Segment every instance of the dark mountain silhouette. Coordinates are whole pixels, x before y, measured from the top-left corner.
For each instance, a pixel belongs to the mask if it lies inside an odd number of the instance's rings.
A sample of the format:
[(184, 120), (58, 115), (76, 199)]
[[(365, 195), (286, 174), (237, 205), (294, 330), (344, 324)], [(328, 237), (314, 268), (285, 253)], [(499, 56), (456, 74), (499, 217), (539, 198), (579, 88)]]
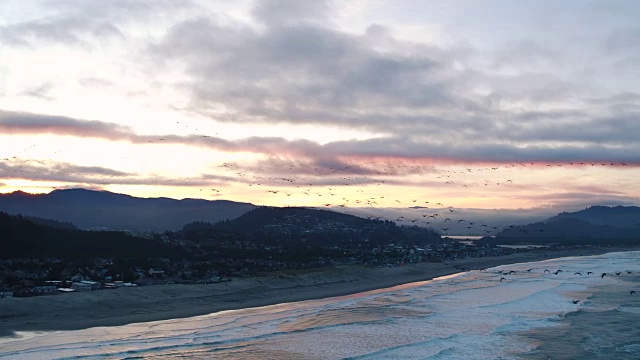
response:
[(629, 227), (640, 226), (640, 207), (634, 206), (617, 206), (613, 207), (603, 206), (592, 206), (576, 212), (563, 212), (549, 219), (550, 222), (565, 219), (574, 219), (586, 221), (594, 225), (606, 225), (616, 227), (621, 227), (625, 228)]
[[(371, 220), (333, 211), (296, 207), (279, 208), (275, 207), (260, 207), (246, 213), (235, 219), (218, 223), (210, 227), (213, 231), (223, 230), (243, 233), (253, 241), (281, 245), (293, 245), (312, 244), (325, 246), (330, 245), (361, 244), (370, 246), (393, 243), (400, 244), (423, 244), (427, 242), (440, 240), (440, 234), (428, 229), (415, 227), (399, 227), (392, 221)], [(207, 232), (207, 224), (195, 223), (185, 226), (184, 231), (203, 234)]]
[(549, 244), (553, 243), (564, 244), (640, 244), (640, 208), (633, 206), (626, 207), (620, 206), (613, 207), (599, 206), (595, 206), (576, 212), (563, 212), (545, 221), (522, 226), (512, 226), (502, 230), (493, 238), (484, 238), (482, 242), (502, 244)]
[(70, 222), (83, 229), (98, 229), (152, 231), (178, 230), (186, 223), (194, 221), (202, 221), (215, 222), (222, 220), (235, 218), (256, 207), (251, 204), (220, 200), (212, 201), (197, 199), (141, 198), (105, 191), (95, 191), (83, 189), (70, 189), (68, 190), (55, 190), (48, 194), (30, 194), (18, 191), (10, 194), (0, 194), (0, 210), (12, 214), (17, 214)]
[(0, 258), (26, 258), (49, 257), (74, 258), (99, 257), (126, 257), (179, 256), (182, 251), (160, 241), (129, 236), (123, 232), (105, 231), (85, 231), (52, 227), (36, 223), (25, 217), (12, 215), (0, 211)]
[(248, 212), (233, 220), (220, 224), (220, 226), (228, 229), (244, 231), (253, 231), (261, 229), (267, 226), (291, 224), (298, 224), (303, 227), (314, 226), (321, 224), (333, 222), (354, 226), (362, 226), (368, 224), (376, 224), (381, 223), (356, 216), (327, 210), (299, 207), (259, 207)]

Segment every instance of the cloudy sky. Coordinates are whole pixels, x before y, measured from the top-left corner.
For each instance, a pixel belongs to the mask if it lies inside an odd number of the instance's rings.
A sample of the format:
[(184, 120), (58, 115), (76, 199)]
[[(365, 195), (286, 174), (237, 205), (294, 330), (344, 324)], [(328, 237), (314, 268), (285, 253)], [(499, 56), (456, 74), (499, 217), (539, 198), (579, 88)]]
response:
[(636, 1), (454, 0), (338, 0), (334, 1), (256, 0), (225, 1), (131, 0), (94, 1), (74, 0), (5, 0), (0, 3), (0, 191), (48, 192), (60, 188), (84, 187), (150, 197), (226, 199), (270, 205), (369, 207), (447, 206), (484, 209), (547, 208), (572, 209), (594, 204), (640, 204), (640, 3)]

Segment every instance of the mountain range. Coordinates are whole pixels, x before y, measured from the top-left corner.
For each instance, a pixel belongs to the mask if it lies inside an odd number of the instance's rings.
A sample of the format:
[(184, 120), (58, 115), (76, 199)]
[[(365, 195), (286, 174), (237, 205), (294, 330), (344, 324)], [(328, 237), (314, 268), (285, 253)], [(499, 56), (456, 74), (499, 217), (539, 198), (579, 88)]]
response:
[(550, 218), (545, 221), (521, 226), (510, 226), (499, 232), (495, 237), (482, 239), (486, 242), (504, 244), (546, 244), (553, 243), (576, 244), (612, 244), (616, 243), (635, 244), (640, 244), (640, 207), (632, 206), (617, 206), (613, 207), (603, 206), (593, 206), (576, 212), (564, 212)]
[(19, 191), (7, 194), (0, 194), (0, 211), (10, 214), (43, 218), (72, 223), (81, 229), (108, 230), (156, 231), (177, 230), (186, 224), (195, 221), (216, 222), (235, 218), (255, 208), (253, 204), (221, 200), (185, 199), (179, 200), (167, 198), (141, 198), (105, 191), (96, 191), (84, 189), (66, 189), (64, 190), (55, 190), (47, 194), (31, 194)]
[[(252, 204), (222, 200), (151, 198), (141, 198), (105, 191), (96, 191), (84, 189), (53, 190), (47, 194), (31, 194), (19, 191), (7, 194), (0, 194), (0, 211), (15, 215), (20, 214), (37, 222), (54, 220), (60, 222), (57, 226), (76, 226), (80, 229), (102, 230), (163, 231), (178, 231), (186, 224), (200, 222), (214, 224), (221, 221), (243, 218), (224, 224), (223, 228), (246, 231), (266, 225), (277, 218), (310, 214), (316, 222), (336, 221), (350, 223), (364, 220), (357, 217), (343, 216), (331, 211), (322, 212), (291, 208), (277, 208), (261, 209)], [(592, 206), (576, 212), (563, 212), (542, 221), (526, 225), (509, 226), (497, 233), (495, 237), (485, 238), (487, 242), (506, 244), (511, 243), (580, 243), (595, 240), (601, 242), (606, 239), (627, 242), (640, 238), (640, 206)]]
[(592, 206), (576, 212), (563, 212), (549, 219), (550, 222), (566, 219), (573, 219), (585, 221), (595, 225), (606, 225), (616, 227), (621, 227), (625, 228), (630, 227), (640, 226), (640, 207), (634, 206), (616, 206), (612, 207), (604, 206)]

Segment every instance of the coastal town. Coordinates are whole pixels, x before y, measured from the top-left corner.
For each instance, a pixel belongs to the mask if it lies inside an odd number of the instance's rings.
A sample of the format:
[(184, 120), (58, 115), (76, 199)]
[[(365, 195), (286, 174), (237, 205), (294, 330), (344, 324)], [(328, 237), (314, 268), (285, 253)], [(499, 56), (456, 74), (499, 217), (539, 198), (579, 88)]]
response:
[[(270, 275), (308, 269), (317, 269), (343, 265), (358, 265), (368, 267), (394, 267), (423, 262), (443, 262), (472, 257), (500, 256), (526, 250), (487, 245), (477, 246), (472, 243), (444, 239), (440, 242), (421, 246), (409, 246), (390, 243), (370, 248), (343, 246), (331, 246), (323, 256), (299, 260), (286, 258), (290, 255), (286, 248), (275, 246), (261, 246), (252, 242), (233, 241), (224, 243), (224, 248), (231, 253), (248, 251), (262, 254), (259, 258), (250, 257), (236, 258), (222, 255), (200, 260), (163, 257), (140, 259), (112, 258), (100, 257), (81, 259), (67, 259), (52, 257), (33, 259), (0, 259), (0, 298), (51, 295), (100, 290), (115, 290), (119, 288), (168, 284), (207, 284), (230, 281), (235, 278)], [(160, 241), (179, 244), (187, 249), (205, 251), (201, 243), (169, 238), (165, 234)]]
[[(272, 276), (284, 276), (345, 266), (368, 268), (391, 268), (421, 263), (455, 263), (461, 260), (503, 256), (530, 251), (534, 246), (550, 250), (609, 246), (615, 244), (632, 244), (635, 239), (620, 237), (620, 232), (611, 232), (616, 238), (589, 238), (580, 233), (572, 238), (563, 232), (553, 238), (546, 235), (556, 233), (565, 220), (514, 227), (509, 225), (499, 235), (465, 240), (444, 236), (430, 228), (402, 225), (390, 220), (369, 219), (331, 211), (308, 208), (258, 207), (234, 219), (212, 223), (197, 221), (184, 225), (180, 230), (148, 233), (125, 231), (91, 231), (75, 229), (72, 224), (0, 213), (0, 223), (17, 241), (7, 241), (0, 262), (0, 298), (50, 295), (168, 284), (214, 284), (242, 278), (256, 278)], [(626, 211), (635, 215), (636, 208), (622, 209), (611, 208), (606, 211)], [(527, 233), (540, 234), (537, 238), (510, 235)], [(584, 214), (604, 211), (599, 208), (592, 208)], [(607, 229), (593, 225), (588, 229)]]

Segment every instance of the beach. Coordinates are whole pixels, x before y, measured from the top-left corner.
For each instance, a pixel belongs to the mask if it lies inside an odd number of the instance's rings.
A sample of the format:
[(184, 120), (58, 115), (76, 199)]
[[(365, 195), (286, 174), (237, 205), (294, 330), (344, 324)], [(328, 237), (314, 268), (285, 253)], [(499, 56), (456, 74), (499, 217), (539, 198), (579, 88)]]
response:
[(468, 258), (440, 263), (420, 263), (388, 268), (368, 268), (360, 266), (339, 266), (309, 271), (272, 274), (260, 277), (236, 278), (231, 281), (204, 285), (163, 285), (84, 292), (25, 298), (10, 298), (0, 299), (0, 336), (9, 336), (16, 331), (43, 331), (70, 330), (181, 318), (208, 314), (226, 310), (250, 308), (276, 304), (346, 295), (408, 283), (427, 280), (460, 272), (464, 269), (480, 269), (502, 265), (573, 256), (584, 256), (640, 249), (637, 247), (591, 247), (556, 250), (538, 249), (497, 257)]

